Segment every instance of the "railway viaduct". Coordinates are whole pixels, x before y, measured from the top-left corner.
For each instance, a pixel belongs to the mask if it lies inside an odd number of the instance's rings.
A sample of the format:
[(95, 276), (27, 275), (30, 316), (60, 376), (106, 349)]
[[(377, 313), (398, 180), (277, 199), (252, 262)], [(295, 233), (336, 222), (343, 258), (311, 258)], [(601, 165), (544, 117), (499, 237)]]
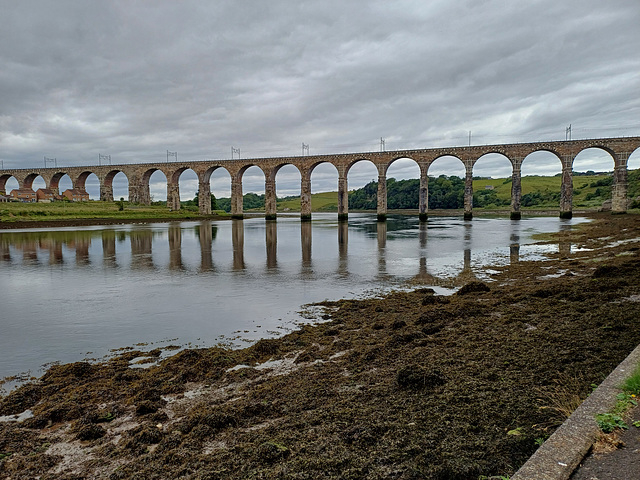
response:
[(301, 219), (311, 219), (311, 175), (315, 167), (323, 163), (331, 163), (338, 170), (338, 219), (345, 220), (348, 215), (348, 187), (347, 176), (350, 168), (359, 161), (368, 160), (376, 166), (378, 173), (377, 211), (379, 220), (385, 220), (387, 212), (386, 174), (390, 164), (401, 158), (413, 159), (420, 168), (419, 214), (422, 221), (428, 216), (428, 169), (434, 161), (445, 156), (456, 157), (465, 166), (464, 216), (468, 219), (472, 218), (473, 189), (472, 182), (474, 165), (482, 156), (492, 153), (500, 154), (508, 158), (512, 166), (511, 219), (521, 218), (521, 166), (526, 157), (539, 150), (555, 154), (562, 166), (561, 198), (559, 208), (561, 217), (570, 218), (572, 214), (572, 183), (573, 161), (580, 152), (589, 148), (597, 148), (605, 151), (613, 158), (612, 212), (617, 213), (625, 212), (627, 207), (627, 166), (630, 155), (640, 147), (640, 137), (617, 137), (560, 141), (403, 150), (377, 152), (224, 160), (209, 160), (163, 163), (135, 163), (119, 165), (82, 166), (46, 168), (0, 169), (0, 192), (6, 193), (6, 183), (12, 177), (17, 180), (21, 189), (32, 190), (33, 181), (39, 176), (43, 177), (47, 188), (59, 195), (59, 181), (65, 174), (70, 177), (74, 189), (85, 191), (86, 178), (94, 173), (100, 181), (100, 200), (113, 201), (113, 178), (122, 171), (129, 181), (129, 201), (141, 204), (151, 204), (149, 181), (155, 171), (162, 171), (167, 179), (167, 205), (170, 210), (180, 210), (179, 178), (184, 171), (191, 169), (197, 174), (199, 185), (199, 209), (201, 214), (210, 214), (210, 176), (218, 168), (226, 169), (231, 176), (231, 212), (233, 217), (241, 218), (243, 214), (242, 180), (244, 172), (251, 166), (258, 166), (265, 174), (265, 214), (267, 219), (276, 218), (276, 173), (284, 165), (295, 165), (301, 174)]

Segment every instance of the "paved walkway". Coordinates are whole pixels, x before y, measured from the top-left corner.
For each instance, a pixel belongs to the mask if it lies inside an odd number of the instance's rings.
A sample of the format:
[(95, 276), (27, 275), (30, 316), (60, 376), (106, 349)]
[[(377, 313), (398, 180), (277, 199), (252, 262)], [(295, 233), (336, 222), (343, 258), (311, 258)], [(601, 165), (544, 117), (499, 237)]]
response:
[(580, 465), (570, 478), (573, 480), (623, 480), (640, 479), (640, 429), (631, 425), (634, 422), (640, 421), (640, 408), (634, 408), (627, 422), (630, 426), (629, 430), (623, 431), (619, 438), (622, 443), (618, 448), (608, 453), (590, 454), (582, 461)]

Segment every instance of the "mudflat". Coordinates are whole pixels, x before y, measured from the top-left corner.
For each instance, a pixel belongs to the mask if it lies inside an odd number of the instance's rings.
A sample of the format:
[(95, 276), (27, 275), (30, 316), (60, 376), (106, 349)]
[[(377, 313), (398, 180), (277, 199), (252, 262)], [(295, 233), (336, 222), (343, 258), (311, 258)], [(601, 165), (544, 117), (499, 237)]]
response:
[(161, 350), (149, 352), (128, 351), (98, 365), (82, 362), (52, 367), (41, 379), (23, 386), (0, 400), (0, 416), (17, 415), (29, 409), (34, 416), (23, 421), (0, 421), (0, 478), (78, 479), (83, 478), (128, 479), (235, 479), (239, 478), (344, 479), (468, 479), (513, 474), (592, 389), (640, 342), (640, 215), (595, 214), (592, 221), (545, 240), (564, 247), (544, 261), (520, 262), (494, 268), (491, 281), (471, 281), (454, 295), (443, 297), (426, 288), (390, 294), (382, 298), (325, 302), (322, 321), (276, 339), (264, 339), (247, 348), (236, 351), (218, 347), (183, 351), (147, 368), (131, 368), (160, 356)]

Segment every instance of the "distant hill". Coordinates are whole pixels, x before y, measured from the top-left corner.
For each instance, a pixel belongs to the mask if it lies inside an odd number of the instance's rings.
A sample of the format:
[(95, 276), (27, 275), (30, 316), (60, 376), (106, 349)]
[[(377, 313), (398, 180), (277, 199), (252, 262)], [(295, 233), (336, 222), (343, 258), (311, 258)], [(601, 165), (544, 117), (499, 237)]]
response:
[[(574, 172), (573, 181), (574, 194), (572, 206), (582, 208), (595, 208), (601, 206), (603, 202), (611, 198), (612, 172)], [(561, 176), (522, 176), (522, 208), (555, 208), (559, 207)], [(473, 178), (474, 197), (473, 202), (474, 208), (499, 209), (508, 210), (511, 202), (511, 178)], [(458, 177), (442, 175), (438, 177), (429, 177), (429, 209), (458, 209), (464, 207), (464, 180)], [(387, 181), (387, 206), (389, 210), (400, 209), (417, 209), (419, 198), (419, 179), (399, 180), (390, 177)], [(363, 187), (349, 192), (349, 210), (377, 210), (377, 181), (372, 181)], [(337, 211), (337, 192), (314, 193), (311, 199), (313, 211)], [(634, 199), (640, 196), (640, 170), (630, 170), (628, 177), (628, 197)], [(290, 196), (277, 199), (277, 207), (279, 211), (300, 211), (300, 196)], [(264, 195), (249, 193), (244, 195), (244, 210), (264, 210)], [(217, 208), (230, 212), (230, 198), (218, 198)], [(640, 202), (635, 202), (631, 207), (640, 208)]]

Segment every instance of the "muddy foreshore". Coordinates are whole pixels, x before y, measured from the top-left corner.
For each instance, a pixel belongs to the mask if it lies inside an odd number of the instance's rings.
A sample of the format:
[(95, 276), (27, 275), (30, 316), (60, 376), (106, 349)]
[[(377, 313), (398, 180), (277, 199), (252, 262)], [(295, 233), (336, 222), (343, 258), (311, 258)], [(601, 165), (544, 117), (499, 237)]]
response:
[[(596, 214), (593, 221), (556, 236), (551, 243), (564, 242), (563, 254), (538, 262), (518, 262), (495, 270), (492, 283), (470, 283), (452, 297), (441, 297), (426, 289), (393, 293), (381, 299), (354, 300), (326, 303), (325, 322), (239, 350), (217, 348), (185, 350), (147, 369), (130, 368), (131, 361), (143, 354), (131, 351), (100, 364), (77, 363), (52, 367), (39, 381), (21, 387), (0, 401), (0, 417), (31, 410), (34, 416), (21, 422), (0, 422), (0, 478), (83, 479), (263, 479), (274, 478), (301, 479), (477, 479), (481, 476), (512, 475), (576, 405), (640, 342), (640, 215)], [(153, 357), (162, 353), (158, 350), (144, 354)]]

